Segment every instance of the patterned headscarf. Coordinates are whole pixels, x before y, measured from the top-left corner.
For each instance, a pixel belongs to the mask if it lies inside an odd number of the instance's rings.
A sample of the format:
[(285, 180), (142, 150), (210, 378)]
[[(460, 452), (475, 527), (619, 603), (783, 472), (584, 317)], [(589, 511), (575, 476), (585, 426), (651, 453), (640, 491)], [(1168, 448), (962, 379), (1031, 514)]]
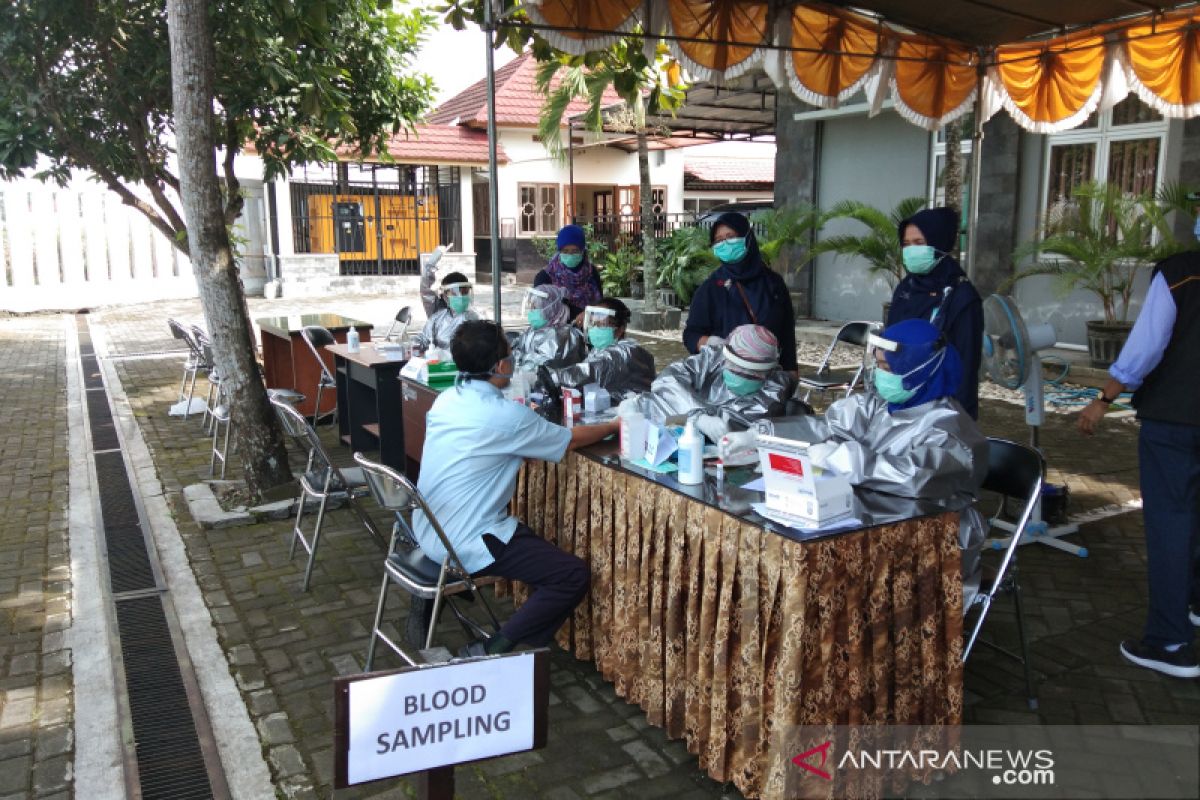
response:
[(547, 325), (553, 327), (558, 327), (569, 322), (570, 318), (569, 310), (564, 302), (565, 291), (562, 287), (551, 284), (544, 284), (536, 287), (536, 291), (546, 294), (545, 299), (538, 298), (540, 304), (533, 306), (541, 310)]
[(583, 258), (578, 268), (571, 269), (562, 264), (557, 252), (546, 267), (546, 272), (554, 285), (563, 289), (567, 303), (577, 308), (582, 308), (600, 301), (602, 294), (594, 278), (595, 268), (590, 262), (583, 237), (583, 229), (578, 226), (570, 225), (564, 227), (559, 233), (556, 243), (559, 248), (573, 244), (581, 247)]

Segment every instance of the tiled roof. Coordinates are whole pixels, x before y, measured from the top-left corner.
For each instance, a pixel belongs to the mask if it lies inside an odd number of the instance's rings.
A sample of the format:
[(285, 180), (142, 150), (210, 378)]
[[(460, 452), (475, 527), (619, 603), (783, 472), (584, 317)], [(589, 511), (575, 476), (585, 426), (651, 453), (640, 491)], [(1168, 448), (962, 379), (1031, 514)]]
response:
[[(528, 52), (495, 71), (496, 108), (496, 124), (501, 126), (524, 127), (536, 127), (546, 95), (536, 90), (537, 61)], [(455, 123), (472, 128), (485, 128), (487, 124), (486, 78), (477, 82), (444, 103), (427, 117), (429, 122), (444, 125)], [(587, 110), (587, 103), (581, 100), (574, 100), (564, 114), (564, 120)], [(605, 107), (622, 102), (615, 92), (608, 88), (605, 93), (604, 103)]]
[[(427, 124), (416, 126), (415, 132), (410, 134), (402, 132), (392, 137), (388, 147), (389, 154), (398, 161), (404, 163), (488, 163), (488, 140), (485, 132), (457, 126)], [(497, 163), (507, 163), (508, 159), (500, 142), (497, 142)]]
[(773, 159), (717, 158), (686, 158), (684, 166), (685, 183), (724, 184), (774, 184), (775, 165)]

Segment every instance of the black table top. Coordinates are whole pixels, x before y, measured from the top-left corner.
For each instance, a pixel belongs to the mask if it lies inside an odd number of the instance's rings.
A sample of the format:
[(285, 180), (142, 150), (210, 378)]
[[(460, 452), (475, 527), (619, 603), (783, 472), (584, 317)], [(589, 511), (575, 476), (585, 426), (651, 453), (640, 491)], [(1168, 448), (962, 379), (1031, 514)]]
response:
[(853, 516), (861, 521), (860, 525), (826, 532), (802, 533), (762, 517), (751, 508), (751, 503), (765, 502), (763, 492), (739, 488), (759, 476), (753, 466), (726, 468), (722, 480), (718, 480), (716, 467), (706, 463), (704, 483), (694, 485), (681, 484), (674, 473), (657, 473), (620, 459), (618, 441), (607, 440), (578, 451), (583, 456), (615, 469), (634, 474), (768, 530), (797, 540), (810, 541), (922, 517), (932, 516), (958, 509), (947, 507), (932, 501), (911, 499), (859, 488), (854, 489)]
[(346, 331), (351, 328), (362, 329), (373, 329), (373, 324), (331, 313), (313, 313), (261, 318), (255, 320), (261, 329), (281, 337), (287, 338), (294, 334), (298, 334), (306, 326), (315, 325), (323, 327), (332, 332)]

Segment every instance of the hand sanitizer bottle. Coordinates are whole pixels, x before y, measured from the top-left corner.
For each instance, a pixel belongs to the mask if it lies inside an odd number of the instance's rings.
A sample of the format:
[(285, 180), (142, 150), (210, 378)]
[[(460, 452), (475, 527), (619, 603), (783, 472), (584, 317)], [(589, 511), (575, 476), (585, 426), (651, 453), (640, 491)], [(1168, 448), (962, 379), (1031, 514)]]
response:
[(687, 485), (693, 485), (702, 483), (704, 478), (703, 465), (703, 438), (695, 428), (695, 417), (688, 417), (683, 433), (678, 442), (678, 482)]
[(347, 352), (354, 353), (360, 351), (360, 335), (356, 328), (350, 328), (347, 332), (346, 340)]

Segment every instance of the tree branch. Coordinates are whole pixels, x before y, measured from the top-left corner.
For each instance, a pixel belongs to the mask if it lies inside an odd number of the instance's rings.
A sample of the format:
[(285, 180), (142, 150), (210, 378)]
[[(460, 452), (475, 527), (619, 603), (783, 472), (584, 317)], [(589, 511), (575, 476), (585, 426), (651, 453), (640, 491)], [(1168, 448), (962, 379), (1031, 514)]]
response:
[(224, 142), (225, 155), (223, 165), (226, 187), (226, 200), (224, 212), (224, 219), (226, 226), (231, 226), (237, 219), (244, 205), (244, 200), (240, 193), (240, 183), (236, 175), (234, 167), (235, 160), (240, 141), (236, 126), (232, 119), (226, 119)]
[(123, 203), (141, 212), (155, 228), (163, 234), (183, 255), (190, 255), (187, 235), (179, 236), (180, 231), (186, 234), (186, 227), (173, 228), (158, 212), (155, 206), (138, 197), (111, 172), (100, 164), (89, 163), (84, 159), (79, 159), (97, 174), (111, 191), (115, 193), (121, 198)]

